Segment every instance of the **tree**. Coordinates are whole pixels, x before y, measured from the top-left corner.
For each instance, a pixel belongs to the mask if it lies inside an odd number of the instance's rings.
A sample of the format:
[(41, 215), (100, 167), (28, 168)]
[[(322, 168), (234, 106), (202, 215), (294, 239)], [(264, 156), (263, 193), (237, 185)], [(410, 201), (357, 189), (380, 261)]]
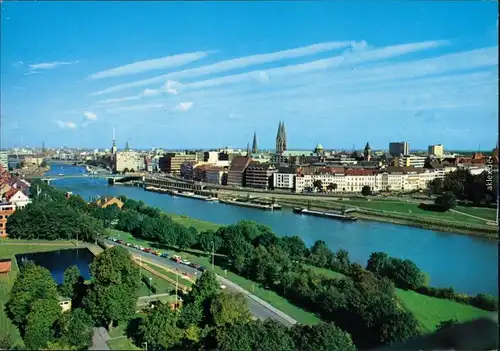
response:
[(45, 161), (47, 160), (43, 160), (40, 165), (41, 168), (44, 168), (48, 166), (47, 162)]
[(304, 241), (301, 237), (294, 235), (296, 236), (286, 236), (282, 237), (280, 242), (281, 246), (292, 258), (300, 260), (303, 259), (307, 252), (307, 248)]
[(448, 328), (454, 325), (459, 324), (459, 321), (456, 319), (449, 319), (451, 320), (446, 320), (439, 323), (436, 327), (436, 331), (440, 331)]
[(6, 307), (8, 315), (11, 320), (19, 329), (23, 333), (28, 322), (28, 316), (32, 310), (32, 306), (39, 300), (55, 302), (59, 309), (58, 300), (57, 286), (52, 278), (50, 272), (44, 268), (36, 265), (30, 261), (20, 267), (19, 275), (14, 283), (7, 302)]
[(81, 273), (76, 265), (69, 266), (64, 272), (63, 283), (59, 287), (59, 292), (61, 296), (65, 297), (74, 298), (76, 294), (75, 294)]
[(388, 278), (392, 280), (397, 286), (403, 289), (412, 289), (414, 290), (423, 285), (425, 278), (423, 273), (413, 261), (409, 260), (392, 259), (392, 272), (388, 274)]
[(198, 232), (197, 232), (196, 228), (192, 227), (186, 228), (184, 226), (179, 234), (176, 238), (176, 243), (179, 248), (180, 252), (181, 251), (194, 245), (196, 242)]
[(235, 294), (222, 291), (213, 298), (211, 303), (210, 310), (215, 326), (220, 327), (231, 325), (247, 323), (251, 318), (251, 314), (246, 303), (244, 296), (240, 293)]
[(57, 299), (51, 298), (49, 299), (41, 299), (37, 300), (32, 304), (30, 312), (27, 317), (27, 323), (25, 331), (23, 334), (23, 338), (26, 348), (34, 350), (41, 349), (47, 346), (49, 342), (54, 341), (54, 324), (58, 319), (61, 314), (61, 309)]
[(307, 325), (294, 325), (291, 330), (291, 333), (295, 343), (296, 349), (303, 350), (332, 351), (336, 350), (341, 351), (355, 351), (356, 349), (349, 334), (336, 326), (332, 323), (322, 323), (311, 326)]
[(129, 169), (128, 168), (124, 168), (122, 172), (124, 174), (128, 173), (129, 171)]
[(218, 236), (212, 231), (211, 230), (207, 230), (202, 232), (197, 235), (197, 242), (198, 246), (203, 252), (211, 253), (213, 249), (216, 252), (218, 252), (222, 245), (222, 239)]
[(330, 191), (336, 190), (337, 188), (337, 184), (331, 183), (327, 185), (327, 189)]
[(314, 265), (318, 267), (326, 267), (332, 262), (333, 258), (333, 254), (330, 250), (325, 242), (321, 240), (317, 240), (313, 245), (310, 250), (310, 258)]
[(133, 316), (135, 312), (137, 299), (136, 292), (139, 286), (140, 276), (139, 269), (132, 260), (130, 253), (122, 247), (116, 246), (106, 250), (94, 258), (94, 260), (90, 265), (92, 280), (86, 300), (89, 310), (95, 321), (111, 329), (114, 322), (126, 320)]
[(437, 178), (429, 182), (428, 186), (431, 193), (432, 194), (440, 194), (443, 192), (444, 186), (443, 181), (441, 178)]
[(194, 300), (196, 301), (187, 301), (182, 308), (179, 321), (181, 326), (185, 329), (191, 326), (199, 326), (203, 320), (205, 316), (204, 315), (204, 310), (203, 306), (202, 301)]
[(322, 181), (318, 179), (313, 182), (313, 187), (317, 189), (318, 191), (322, 191), (323, 190), (323, 186)]
[(179, 343), (182, 336), (182, 332), (176, 325), (176, 321), (177, 321), (175, 313), (171, 311), (170, 307), (158, 301), (153, 307), (146, 311), (146, 316), (139, 325), (139, 339), (144, 342), (148, 342), (148, 349), (157, 350), (164, 350), (169, 349)]
[(339, 249), (335, 255), (336, 260), (337, 264), (337, 268), (342, 272), (347, 273), (349, 270), (350, 265), (350, 261), (349, 256), (347, 251), (343, 249)]
[(203, 272), (201, 276), (197, 279), (190, 292), (188, 296), (189, 301), (195, 301), (202, 302), (215, 296), (220, 290), (220, 286), (218, 282), (214, 273), (208, 270)]
[(451, 209), (455, 207), (456, 205), (456, 196), (451, 192), (444, 192), (443, 194), (436, 198), (435, 203), (438, 206), (443, 210), (446, 211)]
[(367, 196), (372, 194), (372, 192), (370, 186), (366, 185), (362, 187), (362, 195)]
[(367, 263), (366, 269), (371, 272), (380, 277), (384, 276), (386, 274), (387, 270), (391, 268), (392, 263), (389, 257), (386, 253), (382, 252), (373, 252), (370, 256)]
[(63, 314), (59, 320), (57, 329), (58, 331), (58, 336), (63, 344), (73, 346), (79, 349), (87, 349), (92, 344), (93, 330), (93, 321), (91, 316), (85, 312), (85, 310), (79, 308)]
[(289, 331), (285, 326), (274, 320), (270, 319), (266, 319), (262, 324), (261, 331), (258, 336), (257, 340), (258, 349), (265, 350), (297, 350), (295, 343)]

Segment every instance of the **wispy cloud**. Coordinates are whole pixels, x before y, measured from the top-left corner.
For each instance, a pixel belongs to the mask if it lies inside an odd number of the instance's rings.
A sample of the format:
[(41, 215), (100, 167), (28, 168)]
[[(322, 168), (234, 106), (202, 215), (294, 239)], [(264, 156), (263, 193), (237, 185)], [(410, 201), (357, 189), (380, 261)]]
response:
[(138, 100), (144, 97), (150, 97), (157, 96), (163, 94), (177, 95), (179, 91), (183, 85), (179, 82), (168, 80), (163, 86), (158, 89), (154, 89), (146, 88), (143, 92), (133, 96), (124, 97), (118, 98), (114, 98), (102, 100), (95, 102), (98, 104), (110, 104), (123, 102), (128, 101)]
[(56, 123), (57, 124), (59, 128), (64, 129), (76, 129), (77, 127), (76, 123), (69, 121), (65, 121), (57, 120)]
[(31, 71), (36, 70), (44, 70), (53, 69), (59, 66), (66, 65), (70, 65), (78, 63), (78, 61), (55, 61), (53, 62), (41, 63), (35, 64), (31, 64), (30, 63), (29, 68)]
[(157, 103), (153, 104), (134, 105), (126, 106), (122, 106), (110, 108), (109, 107), (106, 111), (109, 113), (115, 113), (133, 111), (141, 111), (153, 109), (159, 109), (164, 108), (164, 104), (160, 103)]
[(175, 110), (183, 112), (190, 110), (193, 107), (194, 103), (192, 102), (180, 102), (175, 108)]
[(117, 85), (103, 90), (92, 93), (91, 95), (99, 95), (118, 91), (129, 88), (145, 86), (151, 84), (153, 84), (171, 79), (180, 79), (197, 77), (211, 74), (224, 72), (249, 67), (255, 65), (270, 63), (284, 60), (314, 55), (320, 53), (348, 47), (350, 46), (355, 47), (361, 44), (353, 41), (343, 41), (341, 42), (332, 42), (322, 43), (286, 50), (263, 54), (247, 56), (234, 59), (221, 61), (213, 64), (195, 68), (188, 69), (138, 81)]
[(94, 113), (90, 111), (85, 111), (83, 114), (83, 115), (86, 120), (93, 121), (97, 119), (97, 115)]
[(202, 59), (209, 55), (209, 52), (192, 52), (194, 53), (181, 54), (136, 62), (96, 73), (87, 78), (91, 80), (122, 76), (131, 75), (156, 70), (177, 67)]
[[(289, 65), (263, 70), (258, 70), (220, 77), (184, 84), (182, 86), (183, 90), (208, 88), (222, 85), (233, 84), (249, 81), (267, 82), (273, 78), (288, 77), (301, 74), (335, 68), (350, 67), (366, 62), (377, 61), (402, 56), (411, 53), (435, 48), (449, 43), (445, 41), (427, 41), (423, 42), (396, 45), (373, 49), (364, 49), (367, 45), (361, 45), (363, 49), (352, 50), (341, 55), (323, 59), (316, 60), (305, 63)], [(143, 94), (100, 101), (100, 103), (111, 103), (132, 100), (137, 100), (147, 95)]]

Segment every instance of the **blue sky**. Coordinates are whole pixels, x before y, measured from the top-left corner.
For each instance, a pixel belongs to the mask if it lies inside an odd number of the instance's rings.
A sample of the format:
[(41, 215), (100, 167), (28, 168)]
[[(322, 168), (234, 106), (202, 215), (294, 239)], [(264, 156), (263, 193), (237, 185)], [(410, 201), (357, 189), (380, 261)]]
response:
[(245, 147), (256, 130), (260, 148), (273, 148), (279, 120), (285, 121), (290, 149), (312, 149), (319, 142), (326, 148), (362, 148), (368, 140), (374, 150), (387, 148), (390, 141), (407, 140), (412, 148), (426, 148), (428, 144), (443, 143), (447, 149), (492, 149), (497, 141), (498, 83), (498, 5), (494, 2), (479, 1), (457, 2), (367, 2), (177, 2), (74, 2), (3, 2), (1, 16), (1, 109), (3, 121), (2, 146), (36, 145), (82, 147), (110, 147), (114, 125), (119, 148), (128, 140), (131, 147), (148, 148)]

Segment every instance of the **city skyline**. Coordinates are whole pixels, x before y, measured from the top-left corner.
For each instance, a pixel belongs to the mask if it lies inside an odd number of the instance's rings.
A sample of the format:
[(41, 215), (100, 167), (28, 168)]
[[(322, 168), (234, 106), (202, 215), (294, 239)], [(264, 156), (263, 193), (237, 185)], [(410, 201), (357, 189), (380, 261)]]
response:
[[(2, 34), (1, 67), (2, 147), (44, 144), (58, 146), (111, 148), (111, 127), (116, 126), (118, 146), (128, 141), (135, 148), (199, 148), (230, 145), (241, 148), (252, 142), (255, 131), (259, 149), (274, 149), (277, 122), (286, 121), (289, 149), (313, 149), (318, 142), (328, 149), (350, 149), (354, 143), (360, 150), (368, 141), (374, 150), (387, 148), (390, 141), (407, 140), (412, 148), (425, 150), (430, 144), (444, 144), (446, 149), (469, 150), (479, 148), (489, 150), (495, 146), (498, 114), (497, 4), (487, 2), (439, 3), (412, 2), (404, 3), (367, 2), (269, 3), (49, 3), (2, 3)], [(446, 24), (438, 20), (448, 15)]]

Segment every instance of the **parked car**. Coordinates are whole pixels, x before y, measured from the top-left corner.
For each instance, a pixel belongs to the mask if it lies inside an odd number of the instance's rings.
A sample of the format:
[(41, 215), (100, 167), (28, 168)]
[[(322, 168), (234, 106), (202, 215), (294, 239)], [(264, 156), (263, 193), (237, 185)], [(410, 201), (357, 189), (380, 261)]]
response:
[(181, 262), (181, 257), (177, 255), (175, 255), (171, 257), (171, 261), (172, 260), (178, 263)]
[(158, 251), (154, 251), (153, 253), (158, 256), (161, 256), (161, 252)]
[(151, 253), (152, 251), (152, 249), (150, 248), (144, 248), (143, 251), (147, 253)]
[(202, 272), (206, 271), (206, 267), (202, 266), (198, 267), (197, 269)]
[(166, 253), (163, 253), (159, 256), (166, 258), (170, 257), (169, 256), (169, 254), (165, 252)]
[(124, 244), (124, 241), (119, 239), (120, 240), (115, 241), (120, 244)]
[(191, 263), (189, 266), (196, 269), (200, 269), (198, 268), (202, 266), (201, 265), (196, 263)]
[(226, 286), (224, 285), (220, 285), (221, 290), (222, 289), (226, 289)]
[(188, 266), (192, 263), (187, 260), (182, 260), (181, 263), (185, 265), (189, 265)]

